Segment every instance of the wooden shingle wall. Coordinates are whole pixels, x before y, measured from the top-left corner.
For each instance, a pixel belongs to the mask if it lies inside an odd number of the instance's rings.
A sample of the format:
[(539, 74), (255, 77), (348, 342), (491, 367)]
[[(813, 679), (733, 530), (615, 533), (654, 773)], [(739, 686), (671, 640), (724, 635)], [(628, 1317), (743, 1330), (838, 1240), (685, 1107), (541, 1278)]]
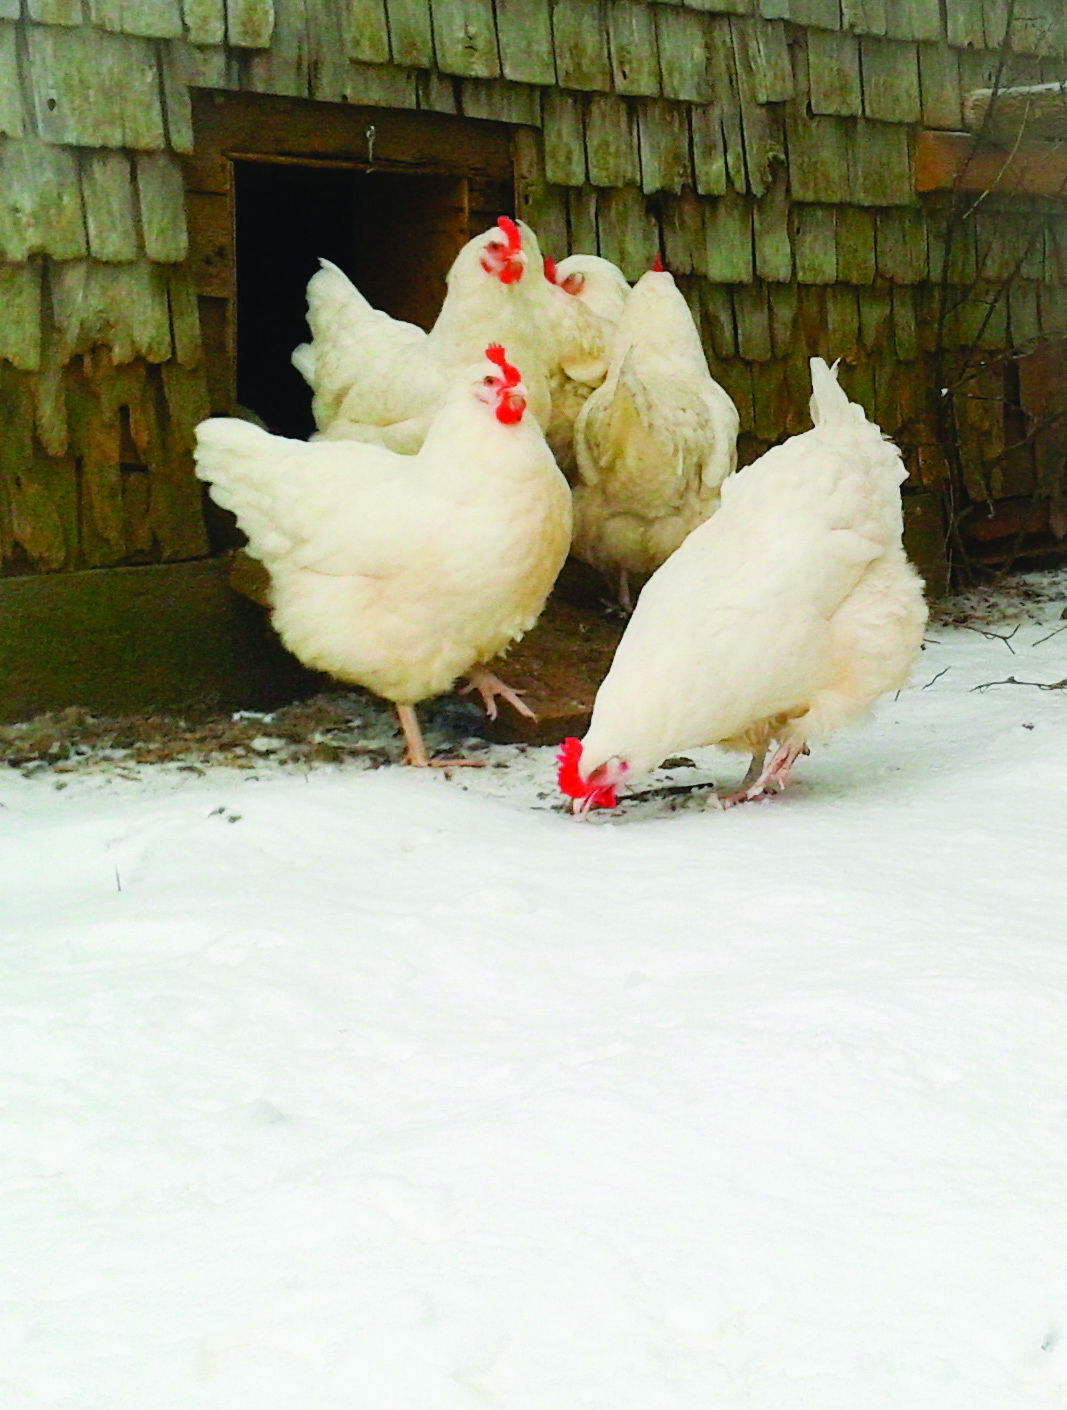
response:
[[(913, 488), (937, 489), (945, 472), (935, 427), (934, 342), (1004, 347), (1067, 331), (1067, 202), (988, 199), (955, 224), (945, 277), (947, 198), (916, 198), (911, 145), (916, 129), (959, 129), (962, 96), (995, 80), (1008, 10), (1002, 0), (949, 0), (946, 27), (938, 0), (207, 0), (0, 0), (0, 558), (6, 571), (56, 570), (208, 552), (189, 456), (192, 428), (208, 407), (195, 292), (190, 280), (181, 157), (193, 152), (191, 86), (456, 114), (514, 124), (517, 211), (538, 229), (547, 253), (598, 250), (636, 279), (660, 247), (702, 324), (712, 368), (737, 401), (744, 429), (743, 458), (807, 424), (808, 355), (844, 356), (846, 384), (907, 447)], [(1003, 84), (1062, 79), (1067, 65), (1067, 18), (1060, 0), (1017, 0)], [(988, 398), (967, 397), (960, 423), (972, 458), (974, 495), (1026, 493), (1042, 470), (1033, 450), (1004, 461), (1004, 424)], [(1019, 268), (1009, 296), (997, 296), (998, 282)]]

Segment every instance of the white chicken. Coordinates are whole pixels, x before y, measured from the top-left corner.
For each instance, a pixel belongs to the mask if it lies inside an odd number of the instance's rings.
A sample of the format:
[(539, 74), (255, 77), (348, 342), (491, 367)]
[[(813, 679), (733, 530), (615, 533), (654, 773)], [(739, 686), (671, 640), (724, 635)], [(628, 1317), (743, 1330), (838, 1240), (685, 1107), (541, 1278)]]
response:
[[(630, 288), (621, 272), (614, 264), (597, 256), (574, 255), (557, 264), (545, 259), (545, 275), (555, 294), (550, 310), (554, 324), (554, 344), (571, 355), (558, 355), (550, 372), (552, 413), (545, 435), (560, 467), (572, 484), (578, 471), (574, 445), (574, 429), (577, 418), (592, 392), (601, 385), (607, 372), (612, 339)], [(586, 357), (579, 356), (584, 347)]]
[(731, 398), (710, 374), (688, 304), (669, 273), (654, 267), (637, 282), (627, 300), (612, 343), (606, 381), (587, 399), (573, 430), (579, 479), (574, 489), (574, 555), (609, 576), (617, 575), (619, 603), (630, 609), (629, 575), (648, 575), (660, 566), (696, 526), (711, 516), (718, 507), (721, 484), (735, 467), (739, 417)]
[(596, 314), (613, 326), (617, 325), (630, 292), (630, 286), (622, 272), (615, 264), (599, 256), (586, 254), (573, 254), (553, 265), (554, 282), (566, 292), (578, 298)]
[[(522, 370), (532, 412), (542, 427), (548, 426), (551, 406), (549, 375), (560, 356), (581, 366), (589, 357), (563, 323), (556, 300), (566, 300), (543, 278), (543, 263), (534, 232), (502, 216), (497, 226), (472, 239), (461, 250), (448, 273), (446, 299), (430, 333), (374, 309), (340, 269), (326, 261), (308, 284), (308, 320), (313, 340), (296, 348), (291, 359), (314, 391), (313, 412), (321, 436), (369, 441), (409, 454), (418, 448), (455, 375), (460, 375), (490, 341), (503, 343)], [(597, 352), (602, 376), (607, 357), (602, 336)]]
[(899, 452), (838, 386), (835, 369), (813, 358), (812, 429), (773, 449), (724, 484), (720, 511), (695, 531), (646, 585), (595, 702), (591, 725), (583, 741), (569, 740), (561, 756), (560, 786), (574, 799), (575, 812), (612, 804), (617, 783), (650, 770), (673, 752), (708, 744), (751, 753), (751, 764), (741, 788), (724, 802), (745, 801), (784, 787), (795, 760), (809, 745), (865, 711), (880, 695), (903, 686), (920, 648), (926, 615), (921, 581), (903, 553), (900, 485), (906, 474)]
[(348, 683), (363, 685), (395, 703), (413, 764), (428, 764), (414, 705), (447, 689), (465, 673), (493, 716), (498, 694), (529, 715), (524, 703), (483, 666), (533, 626), (568, 552), (571, 524), (570, 493), (527, 406), (527, 389), (499, 346), (490, 346), (481, 362), (454, 384), (415, 456), (400, 456), (381, 448), (342, 442), (301, 442), (274, 436), (238, 420), (212, 418), (197, 428), (196, 474), (210, 483), (215, 502), (233, 511), (249, 540), (248, 551), (270, 570), (272, 620), (286, 646), (304, 663)]

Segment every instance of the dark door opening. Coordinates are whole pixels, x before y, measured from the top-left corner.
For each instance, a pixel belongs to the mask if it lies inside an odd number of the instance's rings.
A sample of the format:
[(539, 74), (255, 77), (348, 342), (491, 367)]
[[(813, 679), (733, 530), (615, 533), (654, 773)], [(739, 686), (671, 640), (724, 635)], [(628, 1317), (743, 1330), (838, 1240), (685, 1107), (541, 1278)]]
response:
[(259, 415), (273, 432), (304, 439), (314, 430), (310, 390), (290, 362), (292, 350), (309, 336), (306, 320), (306, 286), (323, 256), (340, 266), (375, 307), (429, 329), (444, 299), (446, 271), (468, 236), (466, 181), (462, 178), (378, 171), (368, 172), (332, 166), (238, 160), (234, 163), (236, 222), (236, 387), (238, 403)]

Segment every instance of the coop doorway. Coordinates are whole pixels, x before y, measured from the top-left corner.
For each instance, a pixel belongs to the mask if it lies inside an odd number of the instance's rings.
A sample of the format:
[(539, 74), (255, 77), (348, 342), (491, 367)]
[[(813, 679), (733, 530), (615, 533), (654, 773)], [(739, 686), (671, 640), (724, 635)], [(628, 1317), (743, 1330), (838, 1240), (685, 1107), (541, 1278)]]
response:
[(467, 183), (462, 177), (359, 169), (336, 162), (234, 160), (236, 392), (238, 404), (258, 415), (273, 432), (304, 439), (314, 430), (310, 390), (290, 361), (292, 350), (307, 338), (306, 286), (323, 256), (338, 265), (377, 309), (429, 329), (444, 299), (446, 271), (467, 237)]

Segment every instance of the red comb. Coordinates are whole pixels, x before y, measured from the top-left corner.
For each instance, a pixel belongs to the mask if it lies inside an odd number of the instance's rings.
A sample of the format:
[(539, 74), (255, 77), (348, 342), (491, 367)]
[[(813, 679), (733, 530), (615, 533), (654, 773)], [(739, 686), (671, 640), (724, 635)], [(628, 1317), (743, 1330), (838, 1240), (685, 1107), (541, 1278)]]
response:
[(652, 272), (665, 272), (665, 269), (660, 252), (657, 251), (654, 261), (650, 268)]
[(486, 350), (486, 358), (499, 367), (503, 375), (506, 386), (511, 387), (517, 384), (520, 379), (520, 374), (517, 368), (507, 362), (504, 347), (500, 344), (490, 344)]
[(552, 284), (558, 284), (558, 278), (556, 262), (551, 256), (546, 256), (543, 261), (545, 278)]
[(581, 742), (574, 736), (565, 739), (557, 755), (558, 766), (558, 786), (565, 795), (574, 799), (591, 798), (591, 807), (603, 807), (610, 808), (616, 806), (615, 786), (600, 786), (583, 780), (580, 773), (579, 762), (582, 749)]
[(522, 249), (521, 235), (515, 222), (506, 216), (500, 216), (497, 222), (498, 228), (507, 236), (509, 251), (514, 253)]

